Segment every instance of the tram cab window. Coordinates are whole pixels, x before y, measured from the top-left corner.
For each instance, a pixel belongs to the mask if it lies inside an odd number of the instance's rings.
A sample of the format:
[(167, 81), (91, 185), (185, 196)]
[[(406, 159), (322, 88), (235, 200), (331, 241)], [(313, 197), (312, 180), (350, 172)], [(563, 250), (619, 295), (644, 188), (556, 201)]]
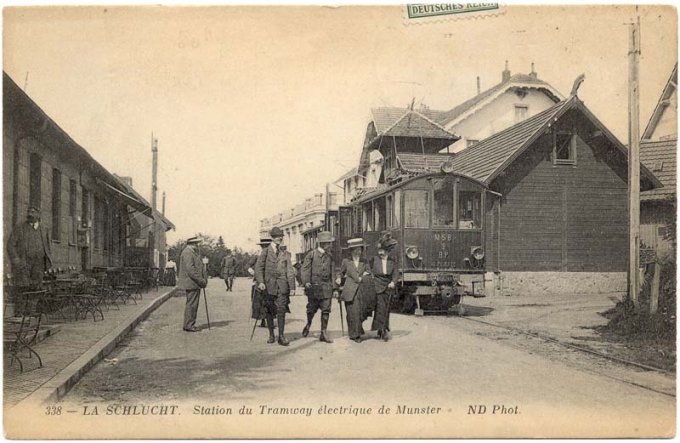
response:
[(410, 228), (425, 228), (429, 227), (429, 191), (425, 190), (408, 190), (404, 192), (404, 201), (405, 227)]
[(368, 202), (362, 206), (363, 218), (363, 231), (374, 231), (374, 222), (372, 206), (372, 202)]
[(453, 182), (449, 179), (435, 180), (433, 184), (434, 189), (433, 196), (433, 226), (444, 226), (452, 228), (455, 228), (454, 207), (454, 189)]
[(481, 193), (476, 191), (459, 191), (459, 229), (481, 229)]
[(393, 203), (393, 208), (394, 210), (392, 220), (391, 227), (396, 228), (400, 227), (401, 221), (401, 190), (395, 190), (394, 194)]
[(385, 198), (386, 205), (385, 208), (385, 223), (387, 228), (389, 228), (393, 227), (393, 210), (394, 212), (393, 203), (393, 199), (392, 195), (387, 195)]
[(386, 229), (386, 201), (385, 197), (383, 197), (378, 199), (373, 202), (374, 216), (374, 226), (376, 231), (382, 231)]

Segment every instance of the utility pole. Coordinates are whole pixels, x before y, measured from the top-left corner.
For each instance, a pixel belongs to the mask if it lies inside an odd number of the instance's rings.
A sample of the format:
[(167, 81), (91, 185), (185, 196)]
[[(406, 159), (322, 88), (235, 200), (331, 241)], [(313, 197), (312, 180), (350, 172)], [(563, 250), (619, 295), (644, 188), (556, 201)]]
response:
[(628, 298), (637, 309), (638, 306), (639, 278), (639, 233), (640, 211), (640, 196), (639, 119), (639, 76), (638, 72), (640, 49), (640, 26), (639, 15), (629, 28), (629, 145), (628, 172), (629, 234), (629, 258), (628, 281)]

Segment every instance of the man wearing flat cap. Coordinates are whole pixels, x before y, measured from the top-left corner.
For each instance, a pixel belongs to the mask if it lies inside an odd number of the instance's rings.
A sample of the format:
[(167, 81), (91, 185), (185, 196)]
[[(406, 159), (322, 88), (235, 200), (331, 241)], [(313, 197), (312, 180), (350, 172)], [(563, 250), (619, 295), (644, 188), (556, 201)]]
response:
[(317, 310), (321, 310), (321, 327), (320, 342), (332, 343), (327, 331), (328, 322), (331, 310), (331, 304), (333, 292), (333, 280), (332, 276), (333, 266), (331, 251), (332, 243), (335, 239), (329, 231), (321, 231), (317, 237), (317, 247), (306, 254), (301, 269), (301, 280), (305, 287), (305, 292), (308, 298), (306, 310), (307, 316), (307, 322), (302, 332), (303, 337), (308, 337), (310, 327)]
[(28, 287), (35, 289), (42, 287), (42, 280), (45, 271), (52, 266), (50, 240), (48, 231), (42, 224), (40, 218), (40, 211), (34, 207), (28, 207), (26, 221), (16, 225), (8, 238), (7, 248), (15, 284), (20, 287)]
[(199, 246), (201, 241), (199, 237), (192, 237), (187, 240), (187, 244), (181, 254), (180, 259), (178, 283), (178, 287), (185, 290), (186, 294), (186, 300), (183, 329), (188, 332), (196, 332), (200, 330), (195, 325), (200, 298), (200, 289), (207, 287), (207, 278), (205, 270), (199, 254)]
[(290, 253), (282, 248), (283, 232), (280, 228), (274, 227), (270, 232), (272, 242), (270, 246), (263, 249), (259, 256), (255, 265), (255, 278), (258, 284), (258, 289), (264, 292), (267, 325), (270, 333), (268, 343), (274, 343), (274, 337), (273, 314), (276, 313), (279, 334), (278, 345), (286, 346), (290, 345), (284, 334), (285, 328), (285, 316), (288, 309), (289, 295), (295, 291), (295, 276)]

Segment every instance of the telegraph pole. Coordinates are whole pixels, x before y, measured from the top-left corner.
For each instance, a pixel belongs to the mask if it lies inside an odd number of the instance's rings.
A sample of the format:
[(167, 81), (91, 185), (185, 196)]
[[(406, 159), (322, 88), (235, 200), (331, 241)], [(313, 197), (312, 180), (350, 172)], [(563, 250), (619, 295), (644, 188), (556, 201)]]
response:
[(639, 15), (629, 28), (629, 51), (628, 55), (629, 63), (629, 138), (628, 185), (629, 225), (629, 258), (628, 281), (628, 298), (637, 309), (638, 303), (639, 281), (639, 233), (640, 211), (640, 194), (639, 121), (639, 76), (638, 72), (640, 49), (640, 26)]

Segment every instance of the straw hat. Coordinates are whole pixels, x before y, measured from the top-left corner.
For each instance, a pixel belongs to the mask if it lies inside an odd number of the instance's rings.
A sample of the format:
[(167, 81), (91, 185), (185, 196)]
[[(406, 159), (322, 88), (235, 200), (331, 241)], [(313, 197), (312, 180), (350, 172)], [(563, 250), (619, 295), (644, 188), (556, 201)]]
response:
[(366, 246), (365, 245), (363, 238), (352, 238), (354, 239), (349, 239), (347, 242), (347, 247), (348, 249), (352, 249), (360, 247), (362, 248)]

